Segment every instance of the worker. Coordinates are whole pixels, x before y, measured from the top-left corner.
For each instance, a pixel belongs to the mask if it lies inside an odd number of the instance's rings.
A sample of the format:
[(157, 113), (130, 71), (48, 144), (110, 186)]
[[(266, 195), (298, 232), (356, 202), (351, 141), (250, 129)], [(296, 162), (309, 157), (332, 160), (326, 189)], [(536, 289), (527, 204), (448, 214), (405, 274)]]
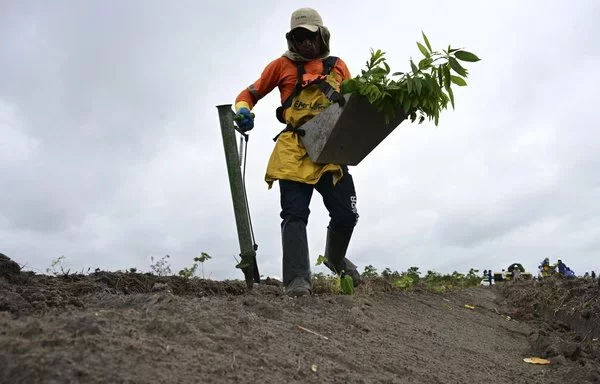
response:
[(313, 8), (299, 8), (291, 14), (290, 30), (286, 33), (287, 51), (266, 65), (260, 77), (238, 95), (235, 101), (236, 123), (240, 129), (246, 132), (254, 128), (254, 116), (251, 111), (258, 101), (278, 87), (282, 104), (276, 111), (276, 118), (286, 126), (275, 138), (275, 145), (267, 165), (265, 180), (270, 190), (276, 180), (280, 188), (282, 259), (283, 281), (285, 292), (291, 296), (303, 296), (312, 294), (310, 262), (306, 229), (310, 212), (309, 206), (314, 189), (321, 194), (330, 219), (327, 229), (325, 252), (326, 266), (336, 274), (351, 276), (355, 286), (360, 284), (360, 275), (355, 264), (345, 257), (358, 218), (357, 201), (354, 183), (346, 165), (334, 164), (317, 164), (310, 159), (300, 137), (303, 133), (301, 126), (333, 103), (344, 104), (345, 100), (340, 93), (341, 82), (352, 77), (344, 60), (330, 55), (330, 31), (323, 23), (321, 15)]
[(550, 265), (549, 258), (544, 258), (544, 259), (540, 265), (539, 266), (539, 276), (540, 278), (544, 278), (550, 276)]
[(565, 267), (565, 276), (570, 278), (574, 278), (576, 276), (574, 271), (569, 267)]
[(514, 281), (518, 280), (521, 272), (519, 268), (518, 267), (514, 267), (512, 271), (512, 280)]
[(558, 259), (557, 266), (559, 274), (565, 276), (566, 270), (566, 266), (562, 261), (561, 259)]

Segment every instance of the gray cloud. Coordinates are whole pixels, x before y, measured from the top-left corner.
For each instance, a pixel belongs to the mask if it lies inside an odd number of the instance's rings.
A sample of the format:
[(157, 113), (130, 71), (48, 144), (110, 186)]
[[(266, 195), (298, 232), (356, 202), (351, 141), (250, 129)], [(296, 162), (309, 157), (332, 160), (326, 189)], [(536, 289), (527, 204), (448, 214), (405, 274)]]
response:
[[(266, 63), (282, 53), (291, 6), (274, 2), (242, 6), (230, 0), (209, 6), (189, 1), (168, 5), (160, 1), (53, 3), (12, 1), (0, 10), (0, 244), (3, 253), (40, 270), (63, 253), (76, 270), (99, 266), (106, 269), (137, 267), (147, 270), (150, 256), (171, 255), (174, 270), (191, 263), (193, 257), (204, 250), (213, 256), (208, 269), (214, 278), (241, 277), (233, 267), (239, 251), (215, 105), (231, 103), (239, 91), (257, 78)], [(517, 260), (533, 269), (544, 255), (562, 255), (578, 272), (597, 264), (600, 207), (598, 203), (600, 136), (593, 113), (599, 96), (600, 47), (594, 40), (599, 32), (593, 22), (600, 13), (600, 4), (586, 0), (569, 5), (558, 2), (459, 2), (451, 6), (432, 2), (408, 6), (380, 0), (365, 8), (364, 3), (316, 4), (331, 30), (333, 54), (343, 57), (355, 75), (361, 70), (371, 47), (386, 49), (392, 67), (406, 67), (408, 57), (419, 55), (414, 43), (423, 29), (436, 47), (456, 42), (478, 53), (485, 60), (472, 66), (468, 88), (456, 90), (457, 110), (444, 113), (440, 126), (403, 124), (353, 171), (357, 187), (361, 218), (349, 251), (359, 264), (402, 269), (415, 265), (444, 271), (463, 270), (475, 266), (499, 268)], [(278, 188), (268, 191), (262, 178), (275, 133), (281, 128), (272, 114), (280, 99), (275, 91), (256, 106), (257, 121), (249, 146), (247, 184), (262, 273), (280, 275), (279, 204)], [(312, 257), (322, 253), (328, 216), (315, 194), (309, 228)], [(428, 14), (428, 18), (397, 18), (417, 12)]]

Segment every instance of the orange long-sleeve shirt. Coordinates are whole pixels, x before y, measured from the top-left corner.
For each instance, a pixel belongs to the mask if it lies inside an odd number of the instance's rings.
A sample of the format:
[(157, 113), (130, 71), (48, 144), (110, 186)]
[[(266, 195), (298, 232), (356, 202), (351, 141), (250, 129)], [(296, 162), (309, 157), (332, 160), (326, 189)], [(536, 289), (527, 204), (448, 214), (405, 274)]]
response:
[[(275, 87), (279, 87), (281, 102), (283, 103), (292, 93), (296, 84), (298, 73), (296, 63), (286, 57), (282, 56), (272, 61), (266, 66), (258, 80), (242, 91), (237, 97), (235, 101), (235, 108), (236, 110), (242, 107), (253, 108), (259, 100), (271, 92)], [(351, 77), (350, 71), (343, 60), (338, 58), (336, 64), (331, 72), (337, 79), (339, 76), (339, 83)], [(306, 74), (319, 75), (323, 72), (323, 63), (321, 59), (316, 59), (305, 63), (305, 70)]]

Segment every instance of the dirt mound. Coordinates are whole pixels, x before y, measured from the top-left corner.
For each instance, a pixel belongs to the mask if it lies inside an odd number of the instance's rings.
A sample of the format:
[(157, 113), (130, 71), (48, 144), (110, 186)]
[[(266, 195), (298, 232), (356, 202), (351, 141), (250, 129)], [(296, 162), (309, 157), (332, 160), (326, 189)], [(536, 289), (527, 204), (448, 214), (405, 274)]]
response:
[(245, 285), (238, 281), (224, 282), (196, 279), (188, 279), (177, 276), (157, 276), (149, 274), (122, 272), (110, 272), (98, 271), (88, 275), (79, 274), (54, 276), (40, 275), (29, 273), (12, 273), (5, 275), (5, 279), (0, 279), (0, 290), (7, 293), (0, 298), (0, 311), (6, 311), (20, 313), (58, 308), (84, 308), (84, 302), (90, 295), (105, 294), (121, 295), (126, 294), (145, 294), (166, 291), (176, 295), (200, 297), (214, 295), (240, 295), (246, 291)]
[(575, 362), (583, 369), (593, 371), (600, 360), (600, 286), (598, 280), (575, 278), (564, 278), (558, 276), (541, 280), (519, 281), (504, 284), (501, 289), (504, 300), (504, 312), (516, 319), (535, 325), (536, 329), (531, 336), (532, 352), (543, 358), (547, 358), (558, 364), (563, 363), (567, 360)]
[[(89, 275), (46, 276), (20, 272), (9, 266), (0, 278), (0, 383), (239, 383), (243, 382), (286, 383), (553, 383), (571, 382), (584, 383), (600, 382), (600, 363), (595, 362), (592, 337), (575, 342), (574, 324), (568, 330), (549, 321), (542, 306), (529, 316), (527, 311), (538, 288), (532, 283), (506, 285), (503, 289), (479, 287), (438, 294), (420, 290), (400, 291), (384, 279), (375, 279), (360, 287), (354, 296), (334, 295), (326, 280), (317, 281), (314, 296), (295, 299), (285, 296), (278, 281), (267, 280), (248, 294), (243, 281), (215, 281), (172, 276), (160, 277), (148, 274), (97, 271)], [(572, 342), (573, 348), (556, 349), (549, 366), (525, 364), (522, 359), (538, 351), (540, 334), (551, 341)], [(593, 322), (597, 319), (594, 312), (587, 318)]]
[(8, 277), (15, 276), (19, 274), (21, 269), (19, 265), (4, 254), (0, 253), (0, 277)]

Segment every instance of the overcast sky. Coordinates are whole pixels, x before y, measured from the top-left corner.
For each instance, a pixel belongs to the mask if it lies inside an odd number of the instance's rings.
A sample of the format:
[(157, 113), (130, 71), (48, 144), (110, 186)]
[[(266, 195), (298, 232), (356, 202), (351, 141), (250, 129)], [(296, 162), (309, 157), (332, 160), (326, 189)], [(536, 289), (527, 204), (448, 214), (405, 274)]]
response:
[[(600, 130), (597, 113), (600, 97), (600, 24), (600, 1), (416, 1), (262, 1), (252, 3), (228, 0), (209, 3), (194, 1), (64, 1), (0, 0), (0, 252), (41, 273), (62, 254), (71, 269), (149, 269), (151, 256), (159, 258), (169, 253), (173, 272), (191, 264), (193, 257), (205, 251), (213, 257), (205, 266), (205, 275), (215, 279), (242, 278), (233, 258), (240, 253), (216, 105), (232, 104), (238, 93), (257, 78), (266, 64), (283, 53), (291, 11), (304, 5), (318, 9), (331, 32), (331, 54), (344, 58), (354, 76), (363, 69), (371, 48), (385, 50), (393, 71), (409, 70), (409, 59), (421, 57), (415, 43), (425, 31), (434, 47), (461, 46), (477, 54), (483, 61), (470, 65), (469, 86), (455, 90), (456, 109), (443, 112), (439, 125), (403, 123), (360, 164), (350, 169), (356, 185), (360, 218), (348, 254), (361, 270), (367, 265), (401, 271), (413, 266), (444, 272), (506, 268), (511, 262), (521, 262), (532, 271), (544, 257), (561, 258), (580, 275), (589, 270), (600, 272)], [(263, 178), (275, 135), (282, 127), (273, 116), (280, 99), (276, 90), (257, 104), (255, 129), (251, 132), (246, 175), (249, 202), (258, 248), (260, 274), (281, 276), (279, 187), (268, 190)], [(328, 216), (318, 193), (314, 194), (308, 228), (312, 265), (323, 252)], [(313, 271), (327, 272), (322, 265)]]

